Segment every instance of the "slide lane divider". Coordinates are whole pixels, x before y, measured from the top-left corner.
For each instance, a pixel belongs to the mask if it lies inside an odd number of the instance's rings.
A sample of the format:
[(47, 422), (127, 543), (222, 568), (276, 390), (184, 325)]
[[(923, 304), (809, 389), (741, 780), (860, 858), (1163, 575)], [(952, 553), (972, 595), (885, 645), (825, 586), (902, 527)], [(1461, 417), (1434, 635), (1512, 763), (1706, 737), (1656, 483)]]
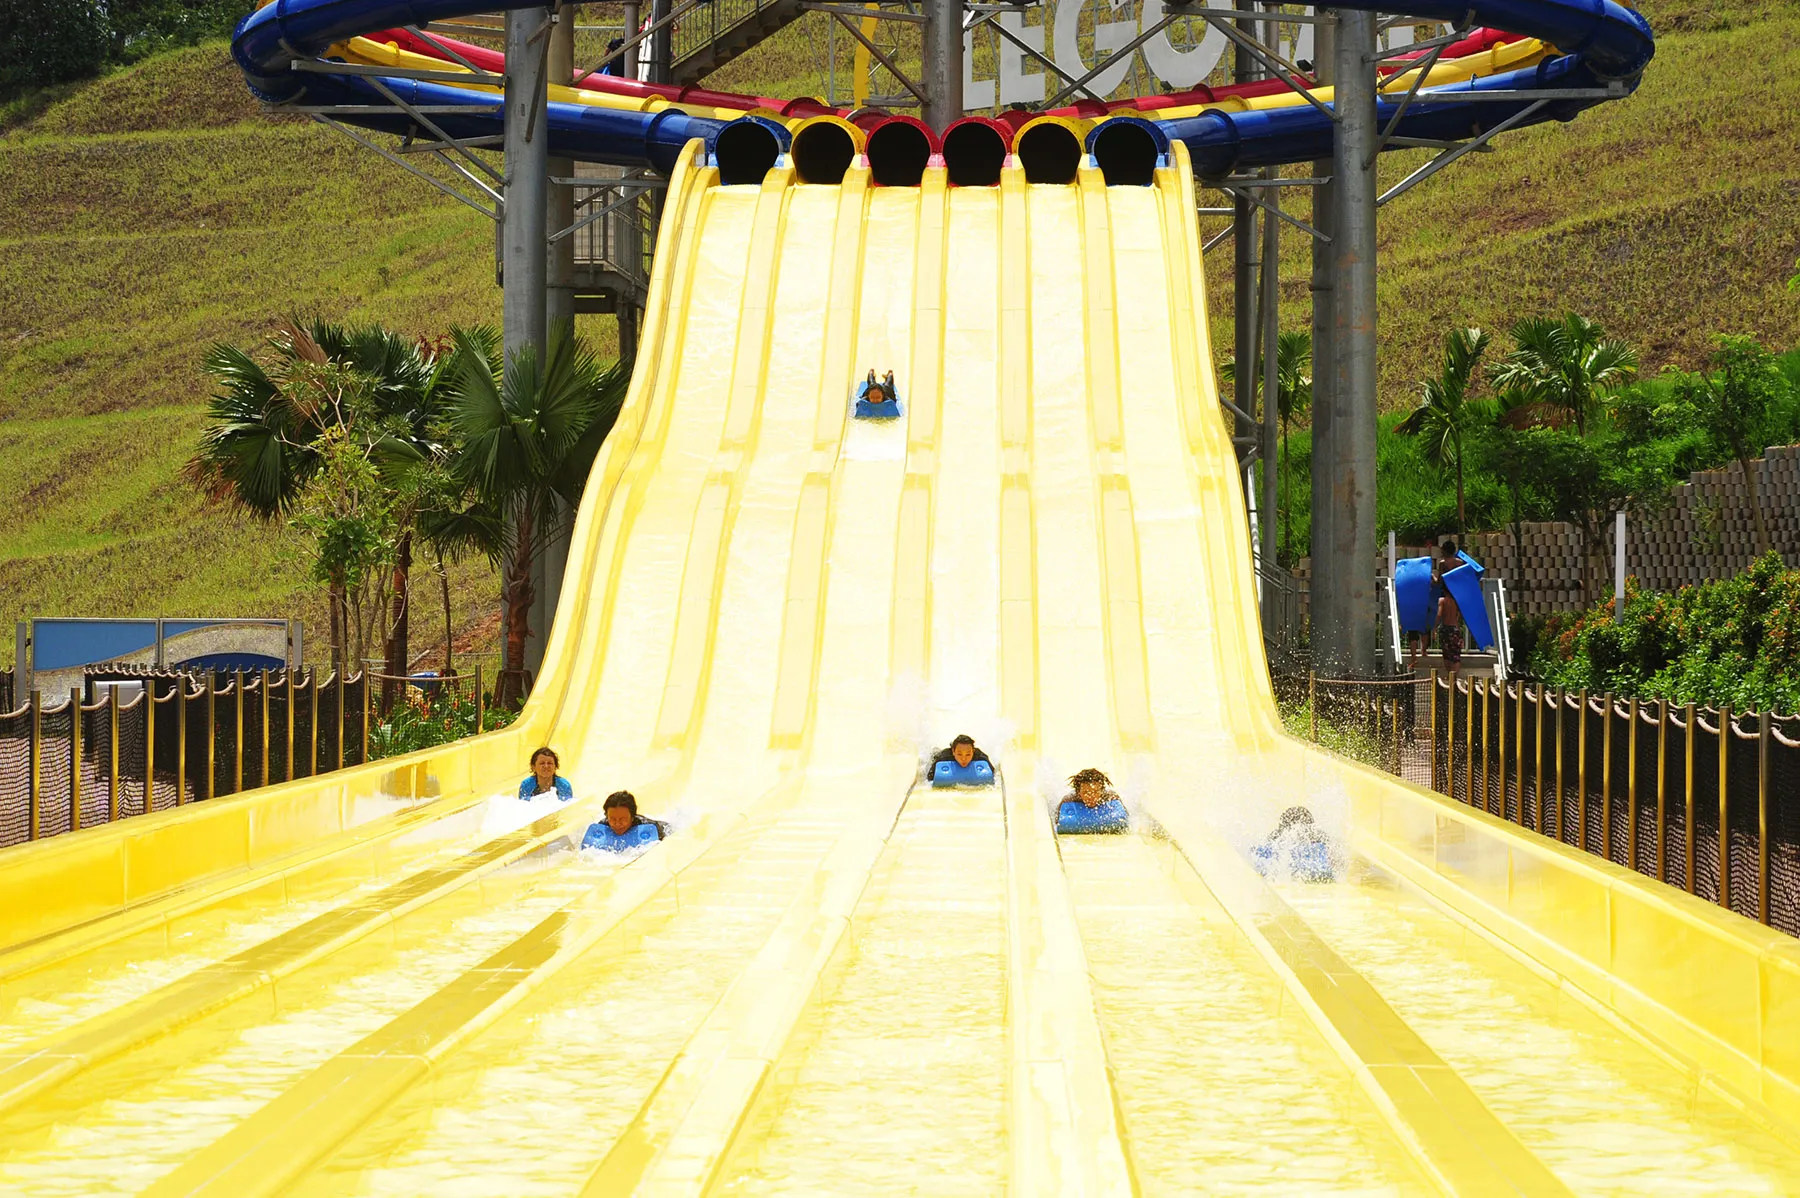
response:
[[(0, 986), (134, 935), (160, 928), (170, 937), (181, 919), (234, 898), (290, 903), (296, 899), (298, 889), (317, 895), (318, 883), (308, 884), (303, 880), (315, 873), (343, 876), (348, 861), (368, 853), (370, 874), (383, 872), (379, 857), (386, 843), (438, 821), (454, 818), (490, 800), (488, 795), (470, 794), (400, 811), (316, 843), (297, 853), (252, 867), (243, 873), (197, 881), (189, 886), (0, 951)], [(347, 878), (345, 888), (355, 885), (355, 878)]]
[(702, 719), (711, 677), (719, 608), (742, 489), (755, 452), (767, 382), (766, 348), (785, 225), (783, 217), (793, 171), (778, 167), (764, 176), (754, 211), (730, 373), (726, 385), (727, 402), (721, 432), (690, 528), (669, 662), (652, 746), (659, 749), (687, 745)]
[(1195, 882), (1210, 890), (1354, 1075), (1379, 1112), (1438, 1187), (1446, 1194), (1482, 1198), (1528, 1194), (1538, 1198), (1572, 1195), (1572, 1191), (1494, 1115), (1469, 1086), (1381, 996), (1374, 986), (1335, 952), (1249, 865), (1192, 815), (1172, 810), (1161, 815), (1181, 859), (1195, 872)]
[(593, 818), (593, 800), (585, 800), (542, 818), (523, 829), (497, 837), (441, 867), (425, 870), (353, 903), (322, 914), (286, 932), (211, 965), (128, 1004), (88, 1020), (25, 1051), (0, 1054), (0, 1114), (9, 1111), (97, 1065), (165, 1035), (266, 988), (436, 900), (563, 837), (578, 833)]
[(915, 789), (916, 781), (892, 809), (869, 812), (839, 838), (810, 886), (787, 909), (775, 930), (676, 1056), (628, 1126), (584, 1184), (581, 1198), (604, 1198), (625, 1193), (696, 1195), (713, 1187), (765, 1085), (806, 1012), (821, 1000), (833, 968), (848, 950), (851, 919)]
[[(1137, 1192), (1090, 982), (1088, 967), (1048, 810), (1032, 789), (1011, 787), (1002, 779), (1008, 870), (1009, 1014), (1012, 1050), (1010, 1119), (1011, 1192), (1019, 1194), (1133, 1195)], [(1037, 764), (1029, 754), (1007, 761), (1008, 777), (1034, 777)]]
[(749, 821), (751, 813), (791, 790), (791, 784), (779, 784), (758, 801), (737, 810), (711, 830), (673, 839), (604, 880), (456, 979), (317, 1068), (146, 1190), (147, 1198), (212, 1195), (221, 1198), (261, 1198), (279, 1194), (456, 1051), (620, 927), (629, 917), (679, 882), (684, 873)]

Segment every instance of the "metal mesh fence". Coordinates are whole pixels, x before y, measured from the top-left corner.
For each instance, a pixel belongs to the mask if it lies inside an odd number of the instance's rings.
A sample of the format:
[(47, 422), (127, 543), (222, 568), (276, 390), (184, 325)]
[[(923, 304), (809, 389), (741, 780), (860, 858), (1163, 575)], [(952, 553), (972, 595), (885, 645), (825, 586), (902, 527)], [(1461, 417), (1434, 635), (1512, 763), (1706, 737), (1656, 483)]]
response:
[(30, 771), (32, 751), (32, 710), (27, 708), (0, 713), (0, 847), (22, 842), (29, 838), (29, 809), (31, 801)]
[(1770, 922), (1788, 934), (1800, 936), (1800, 729), (1792, 721), (1772, 720), (1769, 749), (1770, 844), (1769, 850), (1770, 895), (1769, 900)]
[[(375, 714), (367, 704), (376, 699), (366, 675), (321, 678), (306, 671), (198, 676), (167, 672), (108, 669), (96, 672), (91, 681), (140, 684), (121, 692), (95, 687), (94, 698), (73, 715), (70, 699), (0, 712), (0, 847), (52, 835), (364, 762), (376, 747), (367, 729)], [(71, 799), (79, 789), (79, 817)], [(115, 704), (113, 693), (131, 694)], [(79, 769), (72, 764), (79, 745)]]
[(1429, 680), (1329, 681), (1289, 676), (1277, 678), (1276, 692), (1290, 730), (1490, 813), (1800, 936), (1800, 717), (1721, 713), (1650, 700), (1626, 700), (1523, 683), (1435, 676)]

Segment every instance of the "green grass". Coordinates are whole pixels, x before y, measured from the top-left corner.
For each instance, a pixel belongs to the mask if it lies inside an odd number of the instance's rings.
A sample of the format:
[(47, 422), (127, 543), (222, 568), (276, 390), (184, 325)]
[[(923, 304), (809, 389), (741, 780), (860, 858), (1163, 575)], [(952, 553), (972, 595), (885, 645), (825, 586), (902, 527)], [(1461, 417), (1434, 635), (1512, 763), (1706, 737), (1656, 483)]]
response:
[[(1800, 128), (1787, 117), (1800, 103), (1800, 78), (1791, 68), (1800, 52), (1800, 19), (1788, 8), (1689, 0), (1644, 8), (1654, 23), (1663, 7), (1690, 29), (1714, 12), (1720, 32), (1678, 32), (1660, 37), (1656, 58), (1633, 97), (1589, 111), (1575, 120), (1501, 136), (1493, 154), (1469, 155), (1382, 210), (1379, 402), (1388, 411), (1412, 406), (1417, 385), (1438, 360), (1443, 332), (1457, 322), (1503, 331), (1523, 315), (1579, 310), (1639, 347), (1645, 371), (1701, 365), (1718, 331), (1748, 332), (1781, 349), (1800, 344), (1800, 299), (1784, 288), (1800, 249)], [(1310, 250), (1298, 234), (1284, 228), (1281, 287), (1284, 326), (1308, 327)], [(1229, 247), (1211, 257), (1209, 299), (1218, 355), (1229, 353), (1231, 298)], [(1384, 159), (1383, 185), (1396, 181), (1424, 158), (1409, 152)]]
[[(192, 448), (207, 388), (198, 356), (213, 341), (253, 342), (285, 313), (383, 321), (408, 332), (439, 334), (449, 323), (499, 319), (490, 229), (481, 217), (338, 135), (297, 119), (260, 112), (220, 43), (160, 55), (97, 80), (18, 98), (0, 107), (0, 464), (14, 499), (0, 511), (0, 661), (9, 656), (13, 621), (29, 615), (302, 614), (321, 645), (323, 606), (291, 534), (204, 504), (176, 475)], [(1800, 19), (1785, 0), (1652, 0), (1643, 7), (1661, 35), (1657, 59), (1636, 96), (1562, 124), (1502, 138), (1498, 153), (1470, 157), (1384, 210), (1380, 377), (1384, 410), (1407, 408), (1450, 322), (1503, 328), (1522, 315), (1577, 307), (1642, 348), (1647, 368), (1697, 364), (1715, 330), (1747, 330), (1780, 347), (1800, 343), (1800, 300), (1783, 289), (1800, 245), (1800, 127), (1786, 118), (1800, 105)], [(708, 79), (711, 86), (783, 96), (825, 91), (826, 17), (810, 16)], [(457, 621), (464, 629), (493, 614), (498, 589), (483, 565), (458, 570)], [(1306, 322), (1306, 246), (1291, 232), (1283, 242), (1283, 316), (1292, 328)], [(1229, 250), (1211, 258), (1210, 308), (1221, 348), (1229, 345)], [(836, 35), (839, 97), (848, 95), (851, 42)], [(582, 331), (610, 347), (613, 322), (593, 316)], [(1395, 156), (1383, 173), (1397, 180), (1417, 156)], [(427, 595), (416, 618), (434, 627), (436, 599)]]

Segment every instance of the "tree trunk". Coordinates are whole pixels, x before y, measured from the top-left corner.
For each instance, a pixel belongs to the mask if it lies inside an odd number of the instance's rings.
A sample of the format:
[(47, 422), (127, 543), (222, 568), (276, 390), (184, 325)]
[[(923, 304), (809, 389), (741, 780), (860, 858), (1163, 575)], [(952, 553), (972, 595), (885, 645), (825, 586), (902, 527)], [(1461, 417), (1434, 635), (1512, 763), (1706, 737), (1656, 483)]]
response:
[(442, 673), (446, 675), (453, 673), (453, 625), (450, 588), (446, 567), (441, 552), (436, 557), (436, 570), (440, 582), (443, 602), (445, 635)]
[(1292, 550), (1291, 519), (1294, 500), (1291, 490), (1291, 474), (1288, 447), (1288, 423), (1284, 420), (1282, 424), (1281, 459), (1280, 463), (1282, 474), (1283, 489), (1282, 518), (1282, 546), (1280, 558), (1280, 564), (1285, 567), (1291, 564), (1293, 560)]
[(340, 575), (334, 574), (328, 585), (329, 633), (329, 653), (331, 666), (335, 670), (341, 670), (344, 657), (347, 628), (347, 603), (344, 584)]
[(395, 680), (409, 674), (409, 609), (410, 599), (409, 578), (412, 561), (412, 534), (410, 530), (399, 537), (392, 575), (391, 617), (385, 650), (384, 673), (391, 676), (382, 683), (382, 697), (384, 709), (390, 708), (399, 695), (403, 683)]
[(1765, 556), (1771, 551), (1772, 545), (1760, 501), (1757, 474), (1753, 461), (1750, 457), (1740, 455), (1739, 460), (1746, 484), (1747, 495), (1756, 539), (1758, 559)]
[(533, 521), (528, 508), (522, 508), (518, 520), (515, 551), (504, 582), (503, 596), (507, 611), (503, 665), (496, 689), (495, 706), (509, 708), (515, 706), (523, 699), (526, 689), (524, 659), (531, 607), (536, 596), (532, 577)]
[(1462, 544), (1466, 537), (1466, 519), (1463, 463), (1459, 449), (1456, 465), (1456, 494), (1459, 544), (1460, 548), (1466, 549), (1466, 545)]

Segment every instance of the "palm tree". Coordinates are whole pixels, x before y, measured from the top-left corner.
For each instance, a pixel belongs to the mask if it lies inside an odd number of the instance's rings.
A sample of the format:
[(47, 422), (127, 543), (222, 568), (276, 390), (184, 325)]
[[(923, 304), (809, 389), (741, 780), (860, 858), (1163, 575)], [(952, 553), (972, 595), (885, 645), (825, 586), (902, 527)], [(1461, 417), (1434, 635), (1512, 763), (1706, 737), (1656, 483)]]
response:
[(1464, 487), (1464, 436), (1478, 414), (1468, 395), (1475, 369), (1491, 338), (1487, 332), (1477, 328), (1458, 328), (1446, 334), (1444, 359), (1437, 377), (1422, 382), (1419, 404), (1394, 430), (1404, 435), (1425, 437), (1425, 457), (1440, 469), (1449, 469), (1455, 472), (1459, 538), (1467, 533)]
[[(282, 322), (255, 352), (218, 343), (204, 356), (203, 367), (216, 381), (198, 450), (184, 471), (210, 498), (235, 504), (264, 521), (289, 515), (320, 466), (320, 439), (329, 429), (354, 429), (387, 488), (403, 497), (412, 473), (442, 449), (433, 431), (438, 423), (438, 385), (447, 369), (417, 344), (375, 324), (351, 327), (315, 319), (303, 327), (293, 320)], [(387, 651), (390, 673), (404, 672), (407, 571), (410, 565), (410, 507), (404, 511), (393, 574), (397, 635), (390, 635)], [(332, 665), (341, 671), (350, 615), (344, 580), (328, 581)]]
[(604, 366), (567, 323), (553, 329), (543, 361), (529, 346), (502, 369), (498, 334), (490, 327), (455, 331), (458, 363), (452, 385), (451, 423), (461, 443), (455, 458), (455, 472), (492, 511), (508, 513), (502, 596), (507, 615), (503, 665), (495, 696), (497, 705), (510, 706), (523, 697), (527, 682), (523, 658), (530, 610), (536, 597), (531, 568), (536, 557), (565, 534), (594, 459), (617, 416), (629, 378), (629, 365), (622, 362)]
[(439, 581), (444, 617), (444, 674), (454, 673), (453, 648), (454, 625), (447, 565), (479, 552), (496, 568), (501, 565), (505, 543), (505, 523), (500, 514), (483, 502), (470, 485), (455, 476), (449, 468), (455, 459), (448, 457), (432, 466), (424, 489), (426, 497), (417, 516), (417, 534), (434, 556), (434, 571)]
[[(1312, 347), (1310, 331), (1282, 331), (1277, 338), (1277, 410), (1281, 426), (1282, 443), (1280, 457), (1284, 494), (1292, 496), (1288, 442), (1292, 421), (1310, 411), (1312, 400), (1311, 351)], [(1282, 561), (1292, 561), (1292, 502), (1283, 505), (1283, 538)], [(1235, 383), (1235, 362), (1228, 361), (1221, 366), (1221, 379), (1228, 384)]]
[[(1627, 342), (1606, 338), (1601, 325), (1571, 312), (1562, 318), (1536, 317), (1520, 320), (1512, 330), (1516, 348), (1493, 369), (1492, 378), (1497, 387), (1532, 393), (1540, 406), (1573, 418), (1579, 435), (1586, 436), (1588, 421), (1603, 399), (1633, 378), (1638, 370), (1638, 358)], [(1547, 423), (1539, 414), (1532, 422)]]

